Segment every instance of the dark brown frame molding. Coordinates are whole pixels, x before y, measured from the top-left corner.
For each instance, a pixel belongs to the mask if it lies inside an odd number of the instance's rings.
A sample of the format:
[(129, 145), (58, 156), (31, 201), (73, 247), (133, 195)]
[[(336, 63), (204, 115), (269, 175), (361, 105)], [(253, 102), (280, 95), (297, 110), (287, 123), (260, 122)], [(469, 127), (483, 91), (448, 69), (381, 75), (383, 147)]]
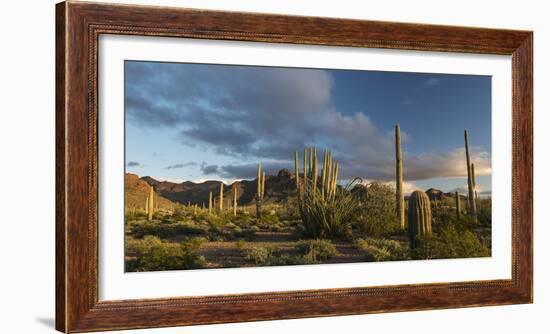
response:
[[(324, 18), (288, 16), (173, 8), (105, 4), (67, 1), (57, 5), (56, 10), (56, 329), (65, 332), (76, 332), (296, 318), (526, 303), (532, 303), (533, 262), (532, 239), (532, 180), (533, 144), (532, 140), (533, 82), (533, 34), (529, 31), (522, 31)], [(98, 38), (99, 34), (112, 34), (271, 42), (374, 48), (512, 55), (512, 156), (512, 224), (512, 278), (500, 280), (316, 290), (177, 298), (112, 301), (98, 301), (97, 248), (97, 212), (98, 208), (97, 159), (97, 82)]]

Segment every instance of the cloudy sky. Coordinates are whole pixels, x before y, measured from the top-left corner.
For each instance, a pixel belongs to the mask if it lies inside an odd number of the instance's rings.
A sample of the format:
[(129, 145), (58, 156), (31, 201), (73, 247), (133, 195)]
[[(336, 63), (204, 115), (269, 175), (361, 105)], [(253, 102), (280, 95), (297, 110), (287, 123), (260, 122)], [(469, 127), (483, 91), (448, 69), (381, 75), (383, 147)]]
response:
[(308, 146), (331, 149), (335, 159), (340, 161), (342, 181), (358, 176), (365, 180), (393, 182), (395, 170), (394, 125), (399, 122), (402, 131), (403, 163), (406, 190), (436, 188), (448, 191), (464, 188), (466, 172), (463, 131), (469, 129), (472, 160), (475, 164), (480, 191), (489, 192), (491, 188), (491, 78), (487, 76), (455, 75), (442, 74), (237, 66), (125, 61), (126, 170), (141, 176), (149, 175), (158, 179), (180, 182), (187, 180), (198, 181), (213, 179), (227, 181), (254, 178), (258, 160), (272, 175), (282, 168), (293, 170), (293, 151)]

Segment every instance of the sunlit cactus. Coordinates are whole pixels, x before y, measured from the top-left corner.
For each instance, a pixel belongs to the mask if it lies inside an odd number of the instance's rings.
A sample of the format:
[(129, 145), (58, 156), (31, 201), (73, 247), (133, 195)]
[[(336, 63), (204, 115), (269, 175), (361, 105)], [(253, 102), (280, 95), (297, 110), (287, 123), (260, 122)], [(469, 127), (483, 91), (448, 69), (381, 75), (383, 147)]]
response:
[(257, 174), (257, 181), (256, 202), (256, 216), (257, 220), (261, 220), (261, 212), (262, 192), (262, 175), (261, 164), (259, 161), (258, 165)]
[(475, 182), (473, 179), (473, 173), (472, 166), (470, 158), (470, 154), (469, 141), (468, 130), (465, 130), (464, 133), (465, 147), (466, 157), (468, 181), (468, 206), (469, 214), (476, 219), (477, 215), (476, 203), (475, 198), (475, 192), (474, 188), (475, 186)]
[(223, 182), (220, 182), (220, 186), (219, 203), (219, 211), (222, 212), (223, 210), (223, 192), (224, 186)]
[(412, 248), (418, 247), (417, 240), (418, 237), (425, 237), (431, 235), (432, 227), (432, 218), (430, 201), (428, 195), (422, 191), (416, 190), (411, 195), (409, 198), (408, 213), (408, 232), (410, 240), (410, 244)]
[(261, 201), (265, 200), (264, 199), (265, 191), (265, 185), (266, 175), (265, 170), (262, 174), (261, 191)]
[(299, 167), (299, 157), (298, 150), (295, 150), (295, 154), (294, 158), (295, 162), (295, 181), (296, 189), (299, 190), (300, 186)]
[(397, 217), (400, 223), (401, 228), (404, 229), (405, 227), (405, 207), (403, 189), (403, 177), (402, 162), (401, 139), (400, 127), (398, 123), (395, 127), (395, 136), (396, 158), (396, 203)]
[(233, 215), (236, 216), (237, 214), (237, 194), (238, 190), (234, 183), (233, 192), (234, 196), (233, 197)]
[(457, 191), (456, 193), (455, 191), (455, 199), (456, 217), (459, 218), (460, 218), (461, 214), (461, 203), (460, 196)]
[(208, 211), (210, 215), (212, 213), (213, 199), (212, 192), (209, 192), (209, 198)]
[(153, 186), (150, 186), (150, 190), (149, 195), (147, 202), (148, 208), (147, 213), (148, 221), (151, 221), (153, 217), (154, 211), (154, 190)]

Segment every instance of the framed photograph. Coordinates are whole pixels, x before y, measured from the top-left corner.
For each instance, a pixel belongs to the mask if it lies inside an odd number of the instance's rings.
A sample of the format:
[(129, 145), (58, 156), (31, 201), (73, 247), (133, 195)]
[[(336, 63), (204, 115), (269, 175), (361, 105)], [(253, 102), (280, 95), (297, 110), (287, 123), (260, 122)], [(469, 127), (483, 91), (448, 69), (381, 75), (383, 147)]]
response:
[(57, 5), (56, 30), (56, 328), (63, 333), (172, 326), (527, 303), (532, 303), (532, 100), (532, 31), (522, 31), (245, 13), (65, 1)]

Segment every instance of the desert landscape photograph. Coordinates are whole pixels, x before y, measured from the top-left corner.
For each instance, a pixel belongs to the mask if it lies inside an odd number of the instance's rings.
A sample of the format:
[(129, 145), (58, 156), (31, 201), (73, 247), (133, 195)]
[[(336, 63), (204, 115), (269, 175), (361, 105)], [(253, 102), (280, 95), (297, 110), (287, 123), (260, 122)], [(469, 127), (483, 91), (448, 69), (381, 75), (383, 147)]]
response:
[(125, 61), (125, 213), (125, 271), (130, 272), (347, 263), (491, 257), (491, 76), (355, 70), (297, 68), (134, 61)]

